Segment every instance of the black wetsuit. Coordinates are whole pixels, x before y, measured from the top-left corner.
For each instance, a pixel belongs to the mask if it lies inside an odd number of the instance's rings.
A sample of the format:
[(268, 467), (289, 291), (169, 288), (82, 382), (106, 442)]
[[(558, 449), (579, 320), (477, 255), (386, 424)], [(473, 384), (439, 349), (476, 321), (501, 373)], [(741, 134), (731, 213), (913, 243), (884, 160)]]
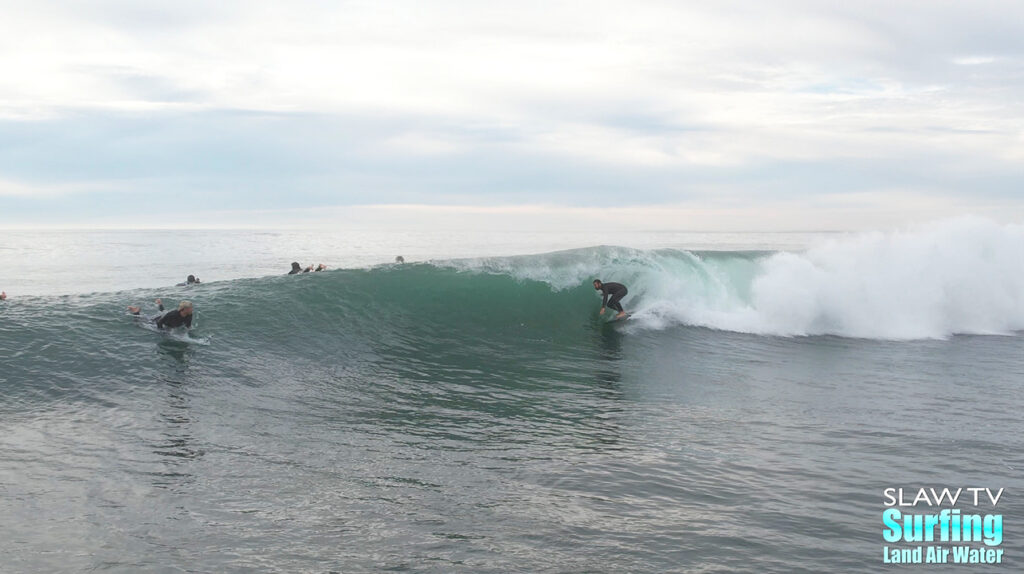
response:
[(156, 321), (157, 328), (176, 328), (184, 325), (187, 328), (191, 328), (192, 320), (192, 315), (182, 316), (179, 310), (173, 310), (161, 315)]
[(619, 302), (628, 292), (627, 288), (619, 283), (609, 282), (601, 284), (601, 290), (603, 294), (602, 307), (608, 307), (621, 313), (624, 310)]
[[(192, 322), (192, 314), (185, 317), (181, 315), (179, 310), (173, 310), (168, 312), (149, 317), (148, 320), (154, 322), (158, 328), (175, 328), (183, 325), (190, 329)], [(162, 304), (158, 304), (158, 310), (163, 312), (164, 308)], [(136, 312), (135, 315), (141, 314)]]

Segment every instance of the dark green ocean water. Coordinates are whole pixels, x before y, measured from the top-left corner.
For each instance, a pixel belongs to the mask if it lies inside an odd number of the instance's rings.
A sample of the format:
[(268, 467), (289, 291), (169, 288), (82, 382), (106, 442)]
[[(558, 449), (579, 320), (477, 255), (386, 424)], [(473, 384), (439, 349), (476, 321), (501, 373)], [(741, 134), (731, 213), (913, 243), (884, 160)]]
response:
[[(957, 334), (956, 311), (924, 325), (942, 324), (934, 336), (906, 336), (908, 321), (857, 323), (864, 313), (835, 311), (828, 301), (809, 319), (763, 311), (772, 286), (753, 281), (781, 263), (766, 253), (694, 253), (599, 248), (544, 256), (428, 263), (216, 282), (192, 289), (140, 290), (61, 297), (26, 297), (0, 305), (0, 569), (4, 572), (852, 572), (903, 571), (882, 561), (883, 490), (892, 487), (987, 487), (1006, 491), (995, 511), (1005, 517), (1004, 564), (905, 568), (914, 572), (1012, 572), (1024, 565), (1024, 339), (1016, 334)], [(142, 327), (123, 310), (130, 303), (149, 305), (154, 297), (195, 302), (197, 327), (189, 334), (164, 335)], [(625, 324), (604, 324), (589, 280), (599, 269), (631, 285), (626, 307), (637, 314)], [(857, 336), (872, 325), (880, 336)]]

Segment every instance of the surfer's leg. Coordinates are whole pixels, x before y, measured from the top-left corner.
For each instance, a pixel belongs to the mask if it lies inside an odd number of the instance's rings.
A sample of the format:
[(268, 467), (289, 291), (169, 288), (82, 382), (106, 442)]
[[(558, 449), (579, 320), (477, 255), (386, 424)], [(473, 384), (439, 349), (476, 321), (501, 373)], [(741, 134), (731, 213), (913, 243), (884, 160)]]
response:
[(626, 314), (621, 304), (619, 301), (624, 297), (625, 293), (620, 292), (613, 295), (607, 303), (607, 307), (612, 309), (618, 312), (615, 318), (619, 319), (627, 315)]
[(606, 306), (610, 308), (619, 312), (620, 314), (624, 312), (623, 308), (619, 302), (624, 294), (622, 293), (615, 293), (609, 300)]

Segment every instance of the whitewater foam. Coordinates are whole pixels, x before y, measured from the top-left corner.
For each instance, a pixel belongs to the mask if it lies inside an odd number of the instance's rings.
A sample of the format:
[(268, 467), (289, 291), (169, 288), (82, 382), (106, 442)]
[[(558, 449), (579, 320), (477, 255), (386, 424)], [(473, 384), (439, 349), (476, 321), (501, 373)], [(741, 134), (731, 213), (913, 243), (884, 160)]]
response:
[(706, 279), (701, 285), (672, 276), (663, 281), (672, 287), (653, 301), (645, 301), (643, 306), (677, 322), (735, 331), (786, 336), (827, 334), (851, 337), (890, 339), (942, 338), (955, 334), (1007, 334), (1024, 329), (1024, 227), (997, 224), (972, 217), (932, 224), (897, 233), (870, 233), (844, 237), (800, 253), (777, 253), (760, 259), (748, 289), (719, 266), (705, 262)]

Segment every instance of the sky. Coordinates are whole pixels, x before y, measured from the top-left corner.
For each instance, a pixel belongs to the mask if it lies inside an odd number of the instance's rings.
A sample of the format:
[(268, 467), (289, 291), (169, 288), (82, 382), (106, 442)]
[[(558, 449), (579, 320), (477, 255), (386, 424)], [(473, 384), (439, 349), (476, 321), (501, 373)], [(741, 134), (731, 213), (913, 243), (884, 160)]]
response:
[(235, 1), (45, 0), (29, 3), (0, 1), (0, 227), (119, 227), (464, 226), (565, 229), (594, 227), (724, 231), (843, 230), (886, 228), (971, 213), (1003, 222), (1024, 222), (1024, 3), (1017, 1), (651, 1), (623, 2), (585, 1)]

